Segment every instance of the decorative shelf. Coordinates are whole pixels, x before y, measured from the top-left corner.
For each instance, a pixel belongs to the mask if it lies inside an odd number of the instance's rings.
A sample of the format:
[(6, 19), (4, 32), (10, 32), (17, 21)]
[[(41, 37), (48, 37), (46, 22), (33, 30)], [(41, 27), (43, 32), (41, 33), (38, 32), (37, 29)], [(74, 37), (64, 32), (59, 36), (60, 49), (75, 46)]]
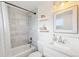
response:
[(39, 21), (47, 21), (49, 19), (42, 19)]
[(47, 30), (40, 30), (40, 32), (50, 32)]
[[(39, 28), (40, 30), (40, 32), (49, 32), (46, 25), (44, 24), (46, 23), (42, 23), (43, 25)], [(49, 18), (45, 15), (40, 15), (40, 17), (39, 21), (42, 22), (43, 21), (47, 21), (48, 19)]]

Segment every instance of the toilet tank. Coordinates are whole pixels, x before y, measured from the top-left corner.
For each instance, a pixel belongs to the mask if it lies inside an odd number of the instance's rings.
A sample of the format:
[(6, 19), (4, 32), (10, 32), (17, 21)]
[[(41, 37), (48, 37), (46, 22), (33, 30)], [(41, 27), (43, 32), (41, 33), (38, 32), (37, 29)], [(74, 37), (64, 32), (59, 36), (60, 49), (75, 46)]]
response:
[(39, 52), (43, 53), (43, 43), (40, 41), (37, 42), (38, 50)]

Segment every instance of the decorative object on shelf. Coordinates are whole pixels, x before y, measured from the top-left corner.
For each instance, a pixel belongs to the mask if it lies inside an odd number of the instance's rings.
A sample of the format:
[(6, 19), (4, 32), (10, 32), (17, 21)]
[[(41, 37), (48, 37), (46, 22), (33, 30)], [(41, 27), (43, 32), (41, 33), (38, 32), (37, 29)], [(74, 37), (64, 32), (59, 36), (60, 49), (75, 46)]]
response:
[(40, 21), (44, 21), (48, 20), (47, 16), (45, 15), (41, 15), (40, 18), (41, 18)]
[(40, 32), (48, 32), (48, 30), (46, 26), (44, 25), (40, 27)]

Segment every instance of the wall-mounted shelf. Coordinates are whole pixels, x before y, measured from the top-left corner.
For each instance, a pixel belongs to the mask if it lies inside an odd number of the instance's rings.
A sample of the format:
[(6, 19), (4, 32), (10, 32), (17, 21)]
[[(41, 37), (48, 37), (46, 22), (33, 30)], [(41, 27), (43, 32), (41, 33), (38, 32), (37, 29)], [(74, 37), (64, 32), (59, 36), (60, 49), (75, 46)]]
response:
[(47, 21), (49, 19), (46, 18), (44, 19), (40, 19), (40, 21)]
[(40, 30), (40, 32), (50, 32), (47, 30)]
[(40, 17), (39, 21), (44, 23), (40, 23), (43, 25), (39, 28), (40, 30), (40, 32), (49, 32), (45, 23), (45, 22), (42, 21), (47, 21), (48, 19), (49, 18), (45, 15), (40, 15)]

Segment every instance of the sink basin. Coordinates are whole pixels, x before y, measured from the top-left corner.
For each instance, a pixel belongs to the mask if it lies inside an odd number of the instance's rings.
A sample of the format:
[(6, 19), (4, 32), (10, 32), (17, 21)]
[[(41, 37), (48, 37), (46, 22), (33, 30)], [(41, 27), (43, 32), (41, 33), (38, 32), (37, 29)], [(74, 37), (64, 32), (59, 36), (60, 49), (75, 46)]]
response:
[(71, 49), (64, 44), (58, 43), (54, 43), (54, 46), (57, 48), (65, 50), (69, 50)]
[(50, 48), (59, 52), (65, 54), (69, 56), (79, 56), (79, 51), (76, 51), (75, 48), (70, 47), (66, 44), (58, 43), (59, 42), (54, 42), (50, 44), (49, 47)]

